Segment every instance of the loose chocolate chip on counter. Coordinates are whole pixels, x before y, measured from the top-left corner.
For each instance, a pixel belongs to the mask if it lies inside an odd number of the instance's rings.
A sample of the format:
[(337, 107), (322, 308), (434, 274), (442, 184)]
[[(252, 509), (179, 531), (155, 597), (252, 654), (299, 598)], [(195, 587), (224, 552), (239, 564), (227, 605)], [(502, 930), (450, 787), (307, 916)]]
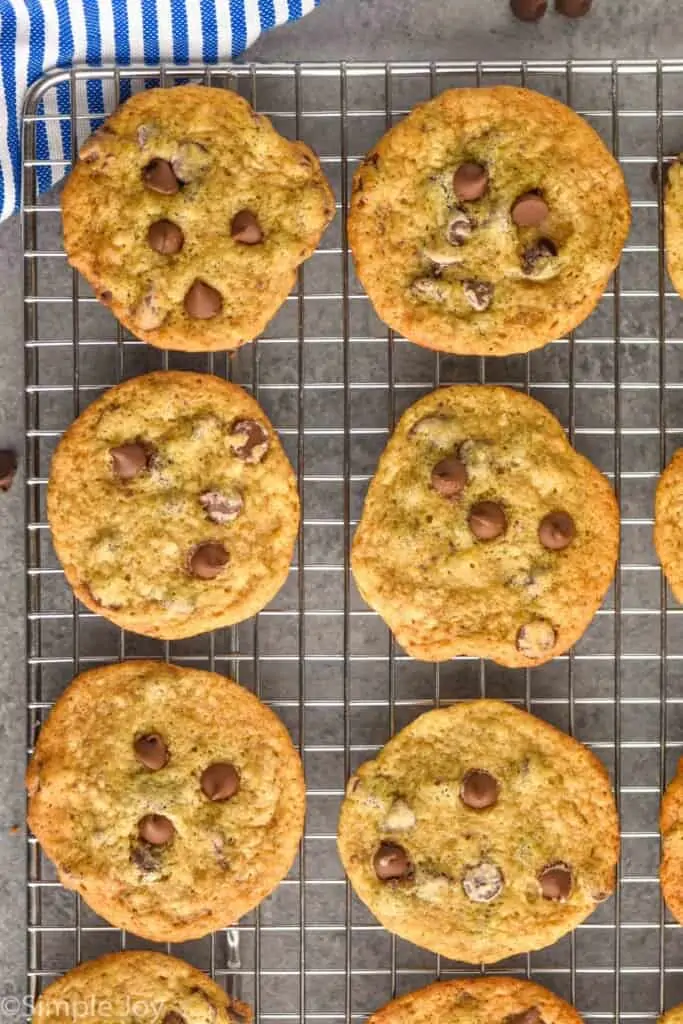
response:
[(538, 877), (543, 897), (553, 901), (565, 901), (570, 895), (572, 883), (572, 876), (570, 868), (564, 863), (560, 862), (547, 866)]
[(234, 766), (230, 763), (215, 763), (206, 768), (202, 773), (200, 783), (203, 792), (211, 801), (227, 801), (236, 795), (240, 787), (240, 777)]
[(531, 191), (524, 194), (517, 198), (512, 208), (511, 214), (513, 222), (520, 227), (536, 227), (543, 223), (549, 213), (549, 207), (540, 193)]
[(200, 579), (212, 579), (218, 576), (229, 562), (229, 554), (220, 542), (206, 542), (197, 546), (193, 551), (189, 560), (189, 570), (191, 574)]
[(448, 224), (446, 234), (447, 241), (452, 245), (459, 246), (465, 243), (471, 236), (473, 229), (473, 223), (464, 211), (457, 211), (451, 218)]
[(234, 240), (246, 245), (254, 245), (260, 243), (263, 239), (263, 232), (256, 216), (249, 210), (245, 209), (238, 212), (233, 218), (231, 224), (231, 235)]
[(148, 468), (149, 456), (147, 449), (139, 443), (128, 443), (110, 449), (109, 453), (111, 457), (114, 475), (125, 481), (133, 479)]
[(496, 865), (488, 862), (482, 862), (477, 865), (467, 869), (462, 879), (462, 884), (465, 894), (472, 902), (487, 903), (499, 896), (503, 889), (504, 884), (502, 872)]
[(138, 823), (138, 834), (141, 839), (155, 846), (167, 844), (173, 837), (175, 833), (175, 829), (171, 821), (166, 816), (155, 814), (149, 814), (142, 817)]
[(176, 177), (171, 164), (167, 161), (160, 158), (155, 158), (148, 163), (143, 169), (142, 175), (145, 185), (151, 190), (166, 195), (173, 195), (179, 191), (180, 184)]
[(463, 289), (466, 300), (473, 309), (478, 312), (482, 312), (489, 308), (493, 299), (494, 291), (494, 285), (488, 282), (472, 279), (463, 281)]
[(475, 162), (464, 162), (453, 174), (453, 189), (458, 199), (462, 201), (471, 201), (479, 199), (485, 194), (488, 184), (488, 173), (485, 167)]
[(223, 299), (219, 291), (200, 279), (196, 279), (186, 294), (184, 300), (184, 308), (188, 315), (195, 319), (210, 319), (219, 314), (223, 306)]
[(556, 633), (553, 627), (545, 620), (539, 619), (530, 622), (520, 627), (516, 639), (517, 650), (529, 658), (535, 658), (543, 656), (552, 650), (556, 643)]
[(222, 524), (234, 521), (243, 510), (243, 500), (238, 491), (231, 491), (227, 493), (212, 491), (200, 494), (199, 501), (204, 509), (209, 520), (215, 523)]
[(387, 881), (410, 880), (415, 872), (410, 858), (404, 848), (397, 844), (382, 842), (374, 855), (373, 862), (374, 870), (379, 880)]
[(11, 450), (0, 450), (0, 491), (8, 491), (12, 485), (16, 474), (17, 466), (17, 458), (15, 452)]
[(478, 769), (474, 769), (467, 772), (463, 779), (460, 791), (460, 798), (465, 805), (473, 809), (481, 810), (495, 805), (498, 799), (499, 786), (496, 778), (486, 771)]
[(523, 21), (530, 22), (534, 22), (540, 20), (545, 14), (547, 10), (547, 0), (510, 0), (511, 9), (514, 16)]
[(184, 242), (183, 233), (179, 226), (168, 220), (162, 219), (151, 224), (148, 230), (147, 239), (149, 246), (155, 251), (164, 255), (172, 255), (177, 253), (182, 249)]
[(553, 258), (557, 256), (557, 249), (552, 240), (546, 238), (542, 238), (524, 250), (522, 257), (522, 269), (525, 274), (532, 274), (538, 263), (547, 258)]
[(250, 464), (255, 464), (261, 462), (265, 456), (269, 447), (269, 437), (266, 429), (256, 420), (247, 419), (235, 421), (231, 429), (231, 436), (237, 439), (237, 443), (232, 443), (232, 451), (239, 458)]
[(518, 1013), (508, 1015), (504, 1019), (504, 1024), (542, 1024), (542, 1018), (539, 1009), (535, 1006), (531, 1007)]
[(592, 6), (592, 0), (555, 0), (555, 8), (558, 13), (570, 18), (578, 18), (586, 15), (590, 10)]
[(469, 512), (468, 521), (469, 528), (476, 538), (483, 541), (491, 541), (505, 533), (507, 526), (505, 513), (501, 505), (490, 501), (482, 501), (473, 505)]
[(548, 514), (541, 520), (538, 533), (541, 544), (548, 550), (561, 550), (569, 546), (575, 537), (575, 525), (571, 516), (563, 511), (556, 511)]
[(464, 463), (454, 454), (441, 460), (432, 470), (431, 481), (432, 488), (443, 497), (453, 501), (460, 497), (467, 483), (467, 471)]
[(156, 733), (151, 733), (138, 736), (134, 742), (134, 752), (139, 762), (152, 771), (157, 771), (164, 767), (168, 762), (169, 756), (168, 749), (162, 737)]

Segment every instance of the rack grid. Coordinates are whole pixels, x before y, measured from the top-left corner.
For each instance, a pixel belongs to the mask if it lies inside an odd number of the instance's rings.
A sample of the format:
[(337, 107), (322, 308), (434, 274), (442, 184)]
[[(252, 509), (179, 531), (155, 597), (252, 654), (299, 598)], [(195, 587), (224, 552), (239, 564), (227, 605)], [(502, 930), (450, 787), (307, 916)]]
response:
[[(205, 940), (166, 948), (196, 964), (255, 1007), (257, 1021), (359, 1021), (394, 994), (477, 969), (436, 957), (386, 933), (350, 892), (335, 852), (336, 819), (346, 776), (408, 721), (433, 705), (488, 695), (513, 701), (572, 734), (595, 750), (612, 773), (622, 818), (622, 853), (618, 892), (571, 936), (545, 950), (488, 967), (485, 972), (532, 977), (572, 1001), (587, 1020), (647, 1021), (683, 999), (683, 932), (663, 909), (657, 879), (660, 845), (657, 822), (660, 793), (683, 747), (683, 616), (666, 589), (651, 543), (655, 480), (683, 434), (683, 307), (666, 276), (663, 252), (662, 167), (668, 154), (683, 151), (683, 61), (317, 64), (58, 69), (31, 88), (24, 110), (23, 192), (27, 495), (27, 669), (30, 750), (51, 703), (77, 671), (91, 665), (133, 657), (159, 657), (227, 673), (255, 691), (283, 717), (304, 757), (309, 805), (305, 838), (291, 875), (257, 912)], [(353, 272), (344, 229), (353, 169), (380, 135), (415, 105), (449, 86), (522, 84), (569, 103), (595, 127), (622, 164), (633, 201), (633, 228), (620, 265), (596, 310), (573, 334), (526, 356), (497, 359), (459, 358), (427, 352), (396, 336), (377, 319)], [(469, 658), (432, 666), (414, 662), (394, 646), (384, 624), (360, 600), (349, 573), (349, 544), (369, 478), (398, 414), (430, 388), (453, 382), (497, 382), (522, 388), (546, 404), (563, 422), (573, 443), (614, 481), (622, 513), (622, 553), (614, 587), (589, 630), (570, 654), (532, 671), (507, 670)], [(302, 138), (317, 150), (337, 195), (338, 214), (286, 303), (260, 339), (235, 353), (198, 356), (155, 351), (124, 331), (65, 262), (55, 190), (39, 196), (39, 187), (62, 176), (82, 140), (102, 121), (88, 114), (88, 102), (102, 101), (107, 112), (138, 88), (190, 80), (238, 90), (285, 135)], [(160, 643), (122, 632), (75, 602), (53, 554), (45, 514), (45, 487), (51, 453), (63, 430), (88, 403), (120, 379), (168, 366), (217, 372), (243, 385), (257, 397), (279, 431), (297, 472), (303, 513), (296, 560), (284, 590), (266, 611), (238, 627), (180, 642)], [(81, 960), (119, 949), (152, 946), (107, 925), (57, 882), (53, 867), (28, 838), (29, 995)], [(53, 160), (38, 158), (49, 137)]]

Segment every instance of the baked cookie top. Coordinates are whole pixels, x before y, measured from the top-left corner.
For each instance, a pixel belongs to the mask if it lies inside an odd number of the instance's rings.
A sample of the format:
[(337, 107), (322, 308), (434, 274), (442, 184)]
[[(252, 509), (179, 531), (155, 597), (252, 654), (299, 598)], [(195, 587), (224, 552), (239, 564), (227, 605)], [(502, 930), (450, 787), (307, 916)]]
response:
[(260, 406), (239, 387), (211, 375), (160, 370), (128, 381), (107, 391), (84, 411), (62, 437), (51, 463), (47, 503), (54, 547), (76, 596), (88, 607), (126, 629), (165, 639), (186, 637), (244, 620), (266, 606), (287, 578), (299, 523), (299, 503), (294, 473), (275, 432)]
[(560, 424), (543, 405), (523, 394), (503, 387), (458, 385), (434, 391), (405, 411), (385, 449), (370, 485), (352, 549), (352, 570), (362, 597), (382, 616), (404, 649), (419, 660), (438, 661), (457, 655), (485, 657), (510, 667), (538, 665), (566, 651), (584, 632), (605, 595), (614, 573), (619, 541), (619, 518), (615, 497), (606, 478), (570, 446)]
[(312, 254), (335, 211), (334, 197), (315, 154), (304, 144), (280, 137), (268, 119), (254, 112), (248, 102), (230, 90), (188, 85), (142, 91), (123, 104), (85, 144), (61, 194), (65, 245), (69, 262), (87, 278), (99, 298), (134, 335), (161, 348), (194, 351), (233, 349), (260, 333), (292, 290), (298, 265)]
[(48, 1024), (61, 1021), (82, 1024), (100, 1024), (105, 1020), (120, 1024), (250, 1024), (253, 1015), (247, 1005), (228, 996), (224, 990), (201, 971), (174, 957), (155, 952), (139, 951), (126, 951), (106, 955), (81, 964), (47, 986), (36, 1003), (33, 1019), (37, 1024)]
[(630, 226), (630, 203), (622, 172), (594, 130), (569, 108), (536, 92), (500, 85), (493, 88), (451, 90), (417, 107), (380, 140), (356, 173), (349, 223), (349, 237), (360, 279), (380, 318), (408, 339), (428, 347), (460, 354), (503, 355), (531, 350), (565, 334), (582, 321), (596, 305), (618, 260)]
[(481, 700), (426, 712), (392, 738), (375, 759), (363, 764), (349, 781), (340, 816), (338, 839), (341, 858), (355, 891), (384, 927), (408, 940), (452, 959), (470, 963), (491, 962), (549, 945), (583, 921), (612, 891), (619, 846), (618, 818), (606, 770), (586, 747), (533, 716), (500, 701)]
[(683, 757), (678, 764), (677, 773), (666, 788), (662, 799), (660, 811), (660, 829), (662, 837), (662, 861), (660, 867), (660, 880), (664, 899), (670, 911), (679, 923), (683, 923)]
[(370, 1016), (368, 1024), (581, 1024), (581, 1018), (574, 1008), (552, 992), (532, 982), (509, 977), (486, 977), (435, 982), (423, 988), (398, 997)]
[(664, 208), (666, 253), (667, 269), (673, 284), (679, 294), (683, 296), (683, 166), (679, 158), (666, 166), (666, 179)]
[(291, 868), (303, 830), (305, 793), (301, 761), (283, 724), (270, 709), (238, 684), (218, 674), (149, 661), (131, 661), (92, 670), (79, 675), (61, 696), (42, 728), (26, 775), (29, 798), (28, 822), (66, 887), (76, 890), (94, 910), (112, 924), (154, 941), (185, 941), (229, 925), (260, 903), (278, 884)]
[(661, 475), (657, 485), (655, 500), (655, 513), (654, 536), (656, 551), (666, 577), (677, 600), (683, 602), (683, 448), (677, 450), (670, 462)]

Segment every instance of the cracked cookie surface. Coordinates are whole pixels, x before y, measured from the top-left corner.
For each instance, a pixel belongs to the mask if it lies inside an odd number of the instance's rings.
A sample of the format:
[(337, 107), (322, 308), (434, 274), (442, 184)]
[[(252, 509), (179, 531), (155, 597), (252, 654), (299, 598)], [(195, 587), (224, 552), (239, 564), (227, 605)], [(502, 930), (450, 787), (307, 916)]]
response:
[(98, 297), (134, 335), (160, 348), (194, 351), (233, 349), (261, 333), (291, 291), (298, 267), (315, 249), (335, 210), (334, 196), (315, 155), (304, 143), (283, 138), (264, 117), (233, 91), (194, 85), (141, 91), (123, 104), (81, 148), (80, 158), (66, 182), (62, 197), (64, 240), (69, 262), (86, 277)]
[(630, 204), (622, 172), (594, 130), (567, 106), (525, 88), (502, 87), (451, 90), (416, 108), (381, 139), (361, 165), (355, 177), (349, 225), (349, 237), (359, 277), (380, 318), (411, 341), (434, 349), (462, 354), (500, 355), (528, 351), (562, 336), (586, 318), (597, 303), (620, 256), (630, 225)]
[(510, 667), (536, 666), (566, 651), (586, 631), (613, 578), (619, 543), (619, 520), (616, 500), (607, 479), (569, 444), (561, 425), (544, 406), (526, 395), (503, 387), (456, 385), (434, 391), (406, 410), (381, 456), (369, 489), (352, 548), (352, 571), (362, 598), (383, 617), (400, 645), (412, 656), (427, 661), (441, 661), (457, 655), (484, 657)]
[(26, 775), (29, 798), (28, 822), (48, 857), (55, 862), (62, 884), (80, 893), (90, 907), (112, 924), (154, 941), (187, 941), (232, 924), (259, 903), (277, 886), (292, 865), (303, 829), (305, 793), (301, 761), (283, 724), (270, 709), (238, 684), (218, 674), (149, 661), (133, 661), (97, 669), (78, 675), (57, 702), (41, 731)]
[(253, 1014), (248, 1005), (230, 997), (223, 989), (198, 969), (175, 957), (155, 952), (141, 951), (125, 951), (105, 955), (77, 966), (44, 988), (36, 1004), (33, 1020), (38, 1024), (62, 1021), (83, 1024), (99, 1024), (105, 1020), (120, 1024), (251, 1024)]
[(584, 746), (534, 716), (501, 701), (481, 700), (426, 712), (392, 738), (374, 759), (363, 764), (349, 781), (339, 820), (338, 841), (341, 859), (355, 891), (384, 927), (405, 939), (447, 957), (468, 963), (491, 962), (549, 945), (583, 921), (613, 890), (619, 843), (618, 818), (608, 776), (601, 762)]
[(298, 529), (299, 503), (294, 473), (275, 432), (260, 406), (240, 388), (212, 375), (175, 371), (161, 371), (132, 379), (107, 391), (81, 414), (61, 439), (51, 463), (47, 504), (54, 547), (76, 596), (88, 607), (128, 630), (165, 639), (182, 638), (241, 621), (262, 609), (274, 597), (287, 578)]

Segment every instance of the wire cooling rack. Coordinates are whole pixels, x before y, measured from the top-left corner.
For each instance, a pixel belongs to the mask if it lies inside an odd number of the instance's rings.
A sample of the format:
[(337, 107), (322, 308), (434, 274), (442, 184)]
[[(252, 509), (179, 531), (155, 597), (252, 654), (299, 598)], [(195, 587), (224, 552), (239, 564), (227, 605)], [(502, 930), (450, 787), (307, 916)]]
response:
[[(683, 999), (683, 933), (663, 911), (657, 880), (660, 847), (657, 820), (660, 792), (683, 746), (683, 617), (667, 594), (651, 543), (653, 494), (659, 472), (683, 434), (683, 307), (665, 276), (660, 175), (665, 155), (683, 150), (683, 61), (582, 63), (319, 64), (148, 69), (83, 69), (54, 72), (31, 89), (24, 114), (24, 255), (26, 376), (29, 749), (49, 706), (76, 672), (88, 666), (127, 657), (155, 656), (227, 673), (254, 690), (280, 713), (303, 752), (308, 790), (307, 830), (295, 868), (273, 896), (236, 927), (173, 949), (252, 1003), (262, 1021), (358, 1021), (395, 994), (475, 969), (434, 956), (384, 932), (347, 886), (335, 850), (336, 819), (346, 777), (397, 729), (434, 704), (487, 695), (514, 701), (586, 742), (606, 762), (615, 783), (623, 823), (619, 891), (570, 937), (543, 951), (505, 961), (486, 971), (532, 977), (575, 1003), (585, 1019), (646, 1021)], [(352, 174), (363, 153), (414, 104), (453, 85), (523, 84), (573, 105), (597, 130), (622, 163), (633, 200), (633, 229), (620, 266), (595, 312), (572, 335), (527, 356), (488, 360), (434, 355), (389, 333), (370, 308), (348, 257), (345, 223)], [(575, 651), (537, 670), (513, 671), (463, 658), (436, 667), (414, 662), (395, 648), (383, 623), (359, 599), (349, 573), (349, 545), (367, 485), (397, 414), (440, 383), (502, 382), (524, 389), (545, 403), (564, 422), (572, 442), (614, 481), (623, 514), (621, 562), (613, 590)], [(138, 88), (190, 79), (240, 91), (286, 135), (302, 137), (317, 150), (337, 193), (338, 216), (264, 337), (230, 357), (163, 354), (125, 333), (65, 262), (55, 193), (39, 198), (38, 189), (66, 171), (77, 146), (99, 122), (87, 115), (87, 101), (102, 98), (107, 110)], [(206, 370), (228, 376), (253, 391), (279, 430), (297, 472), (304, 514), (296, 563), (277, 601), (255, 619), (229, 630), (169, 645), (123, 633), (74, 602), (52, 550), (44, 513), (49, 458), (62, 431), (105, 387), (160, 366)], [(60, 885), (34, 840), (28, 840), (30, 994), (76, 963), (107, 951), (150, 946), (109, 926)], [(60, 159), (41, 159), (48, 137)]]

